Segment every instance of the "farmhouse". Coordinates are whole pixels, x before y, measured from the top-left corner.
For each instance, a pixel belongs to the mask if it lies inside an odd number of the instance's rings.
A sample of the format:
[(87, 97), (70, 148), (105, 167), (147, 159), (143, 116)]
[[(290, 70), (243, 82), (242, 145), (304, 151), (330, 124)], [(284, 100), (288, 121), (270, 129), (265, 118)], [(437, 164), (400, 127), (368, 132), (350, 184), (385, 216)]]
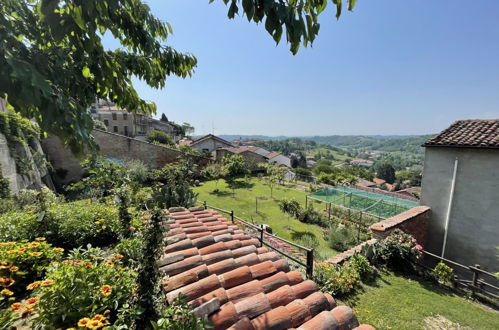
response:
[(455, 122), (448, 128), (422, 145), (426, 148), (422, 185), (421, 204), (431, 207), (432, 214), (429, 226), (427, 250), (431, 252), (466, 265), (479, 264), (483, 269), (494, 272), (499, 271), (499, 265), (496, 248), (499, 244), (499, 169), (499, 120), (461, 120)]
[(291, 168), (291, 159), (288, 157), (278, 152), (272, 152), (266, 155), (267, 159), (268, 157), (268, 162), (272, 164), (273, 163), (279, 166), (285, 166)]
[(201, 152), (206, 153), (210, 153), (220, 148), (229, 147), (234, 147), (234, 145), (230, 142), (212, 134), (209, 134), (194, 140), (190, 144), (191, 147)]

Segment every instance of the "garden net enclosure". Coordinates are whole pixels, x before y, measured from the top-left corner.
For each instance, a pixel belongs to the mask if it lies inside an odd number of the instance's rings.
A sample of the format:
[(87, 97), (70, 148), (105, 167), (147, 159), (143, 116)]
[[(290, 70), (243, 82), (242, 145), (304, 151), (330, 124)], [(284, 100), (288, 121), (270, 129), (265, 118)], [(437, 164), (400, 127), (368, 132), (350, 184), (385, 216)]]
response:
[(308, 195), (308, 198), (324, 202), (362, 212), (362, 213), (384, 219), (394, 216), (411, 208), (419, 205), (419, 203), (399, 198), (393, 197), (341, 186), (342, 187), (331, 187), (317, 191), (312, 194)]

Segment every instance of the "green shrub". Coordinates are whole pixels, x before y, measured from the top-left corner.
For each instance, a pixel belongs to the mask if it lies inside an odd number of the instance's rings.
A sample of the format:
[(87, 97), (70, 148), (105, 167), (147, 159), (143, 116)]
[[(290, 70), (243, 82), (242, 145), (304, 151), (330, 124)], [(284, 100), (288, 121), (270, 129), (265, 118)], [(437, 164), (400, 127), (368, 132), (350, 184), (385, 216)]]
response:
[(317, 267), (314, 272), (314, 279), (319, 285), (322, 291), (326, 292), (336, 297), (343, 297), (354, 292), (360, 284), (360, 276), (356, 269), (347, 262), (342, 265), (322, 264)]
[(47, 235), (47, 239), (67, 248), (74, 248), (90, 244), (99, 247), (106, 246), (117, 242), (122, 233), (122, 229), (119, 219), (117, 206), (93, 203), (87, 200), (75, 202), (52, 206), (48, 210), (45, 216)]
[(376, 273), (374, 269), (370, 264), (367, 258), (362, 255), (357, 253), (357, 254), (353, 255), (349, 260), (350, 265), (356, 270), (360, 277), (360, 279), (364, 282), (372, 282), (375, 278)]
[(210, 327), (208, 323), (205, 319), (198, 318), (191, 310), (191, 306), (187, 302), (184, 296), (180, 295), (173, 302), (170, 306), (161, 308), (158, 321), (152, 323), (154, 330), (182, 330), (186, 329), (193, 330), (202, 330)]
[(5, 199), (0, 199), (0, 215), (4, 214), (5, 213), (15, 211), (19, 209), (19, 207), (18, 205), (13, 198), (3, 198)]
[(306, 208), (301, 208), (297, 212), (297, 217), (299, 221), (310, 224), (314, 224), (318, 225), (322, 227), (326, 227), (327, 225), (327, 220), (321, 212), (317, 210), (311, 205), (310, 205)]
[(423, 249), (412, 236), (405, 233), (398, 229), (396, 229), (385, 239), (373, 245), (373, 262), (375, 263), (383, 264), (396, 270), (405, 271), (409, 271), (414, 269), (414, 262), (420, 258), (422, 253), (421, 250)]
[(44, 275), (45, 271), (51, 262), (60, 260), (64, 250), (60, 248), (54, 248), (46, 242), (44, 238), (39, 238), (35, 241), (31, 242), (26, 241), (20, 242), (4, 242), (0, 243), (0, 281), (5, 290), (2, 292), (2, 296), (8, 296), (20, 293), (24, 293), (26, 289), (26, 285), (36, 279), (40, 279)]
[(168, 146), (175, 146), (175, 142), (171, 136), (163, 131), (154, 130), (152, 131), (147, 132), (146, 138), (149, 143), (154, 143), (154, 142)]
[(5, 199), (9, 197), (10, 195), (10, 185), (9, 181), (5, 178), (3, 176), (2, 172), (2, 168), (0, 165), (0, 199)]
[(334, 224), (336, 225), (331, 226), (329, 232), (328, 239), (328, 243), (331, 248), (337, 251), (343, 252), (343, 251), (347, 250), (352, 247), (356, 244), (356, 230), (351, 226), (339, 224)]
[(103, 316), (102, 325), (107, 323), (116, 327), (133, 324), (133, 315), (139, 312), (133, 310), (129, 302), (134, 292), (134, 282), (136, 274), (121, 266), (121, 262), (115, 258), (104, 260), (68, 260), (50, 267), (47, 273), (46, 280), (51, 281), (52, 285), (36, 287), (34, 294), (40, 299), (36, 310), (37, 314), (33, 321), (34, 325), (43, 328), (55, 329), (60, 328), (84, 328), (80, 322), (95, 320), (97, 315)]
[(14, 198), (20, 208), (25, 208), (36, 212), (46, 210), (49, 205), (53, 205), (64, 202), (64, 197), (56, 195), (53, 191), (45, 187), (40, 190), (24, 189), (19, 191)]
[(114, 251), (119, 254), (123, 256), (122, 260), (124, 264), (135, 268), (138, 264), (141, 257), (142, 247), (143, 240), (142, 242), (142, 237), (134, 237), (132, 238), (127, 238), (123, 239), (115, 246)]
[(453, 282), (454, 280), (454, 270), (442, 262), (440, 262), (435, 266), (434, 271), (434, 275), (436, 279), (440, 282), (445, 284), (449, 284)]
[(33, 240), (40, 235), (38, 223), (37, 221), (39, 214), (31, 210), (25, 211), (12, 211), (0, 215), (0, 241), (10, 241)]

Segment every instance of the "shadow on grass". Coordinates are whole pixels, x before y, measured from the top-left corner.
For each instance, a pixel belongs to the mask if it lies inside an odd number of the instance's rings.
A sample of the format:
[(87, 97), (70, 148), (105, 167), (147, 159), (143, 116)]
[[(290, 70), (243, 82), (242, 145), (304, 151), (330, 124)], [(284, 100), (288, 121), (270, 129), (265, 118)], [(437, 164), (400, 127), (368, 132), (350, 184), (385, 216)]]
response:
[(292, 239), (295, 240), (308, 239), (316, 239), (316, 235), (314, 233), (307, 231), (293, 231), (291, 234)]
[(210, 191), (209, 194), (212, 195), (216, 195), (217, 197), (221, 197), (232, 196), (232, 192), (226, 191), (222, 191), (218, 190), (216, 191)]
[(241, 180), (226, 180), (226, 182), (229, 188), (232, 189), (250, 189), (254, 187), (254, 183), (248, 182)]

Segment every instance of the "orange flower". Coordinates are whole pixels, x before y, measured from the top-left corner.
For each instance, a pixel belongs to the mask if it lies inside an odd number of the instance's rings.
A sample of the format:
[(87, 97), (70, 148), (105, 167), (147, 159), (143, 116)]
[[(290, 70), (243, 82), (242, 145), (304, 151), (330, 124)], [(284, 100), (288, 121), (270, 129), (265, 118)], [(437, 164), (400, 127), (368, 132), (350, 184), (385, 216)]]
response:
[(112, 261), (108, 260), (105, 262), (105, 265), (109, 267), (113, 267), (114, 265), (114, 263)]
[(42, 255), (44, 253), (42, 252), (31, 252), (30, 255), (36, 257), (38, 257)]
[(54, 248), (53, 250), (58, 253), (60, 253), (64, 252), (64, 249), (62, 248)]
[(40, 286), (41, 282), (40, 281), (36, 281), (32, 283), (27, 286), (27, 290), (32, 290), (37, 287)]
[(0, 276), (0, 282), (4, 287), (8, 287), (14, 284), (16, 282), (13, 279), (5, 276)]
[(114, 255), (113, 259), (118, 260), (122, 259), (123, 257), (123, 255), (119, 254), (115, 254), (117, 255)]
[(37, 297), (31, 297), (26, 300), (26, 305), (29, 309), (30, 308), (34, 306), (38, 303), (40, 299)]
[(96, 329), (101, 328), (104, 324), (101, 322), (97, 320), (91, 320), (87, 326), (88, 328), (92, 329)]
[(46, 280), (42, 282), (41, 281), (41, 286), (49, 286), (53, 284), (55, 282), (51, 280)]
[(19, 267), (15, 266), (13, 266), (8, 269), (12, 272), (15, 272), (19, 270)]
[(88, 327), (86, 326), (90, 323), (90, 319), (88, 318), (83, 318), (78, 321), (78, 326), (81, 327)]
[(12, 309), (10, 310), (17, 311), (21, 310), (22, 306), (22, 304), (18, 302), (19, 303), (16, 303), (12, 304), (10, 308)]
[(29, 308), (27, 308), (23, 311), (22, 312), (21, 317), (23, 318), (25, 318), (34, 312), (33, 311), (32, 309), (28, 307)]
[(12, 296), (14, 294), (11, 290), (4, 288), (4, 289), (0, 291), (1, 294), (8, 296)]
[(84, 263), (87, 268), (93, 268), (93, 264), (90, 262), (88, 261)]
[(40, 246), (40, 243), (36, 242), (33, 242), (29, 244), (29, 247), (36, 247)]
[(103, 315), (99, 314), (95, 315), (92, 319), (92, 320), (97, 321), (101, 321), (105, 320), (105, 317)]
[(6, 269), (12, 266), (12, 263), (8, 261), (0, 261), (0, 269)]
[(100, 290), (103, 296), (108, 296), (112, 293), (112, 289), (109, 285), (105, 285), (101, 287)]

